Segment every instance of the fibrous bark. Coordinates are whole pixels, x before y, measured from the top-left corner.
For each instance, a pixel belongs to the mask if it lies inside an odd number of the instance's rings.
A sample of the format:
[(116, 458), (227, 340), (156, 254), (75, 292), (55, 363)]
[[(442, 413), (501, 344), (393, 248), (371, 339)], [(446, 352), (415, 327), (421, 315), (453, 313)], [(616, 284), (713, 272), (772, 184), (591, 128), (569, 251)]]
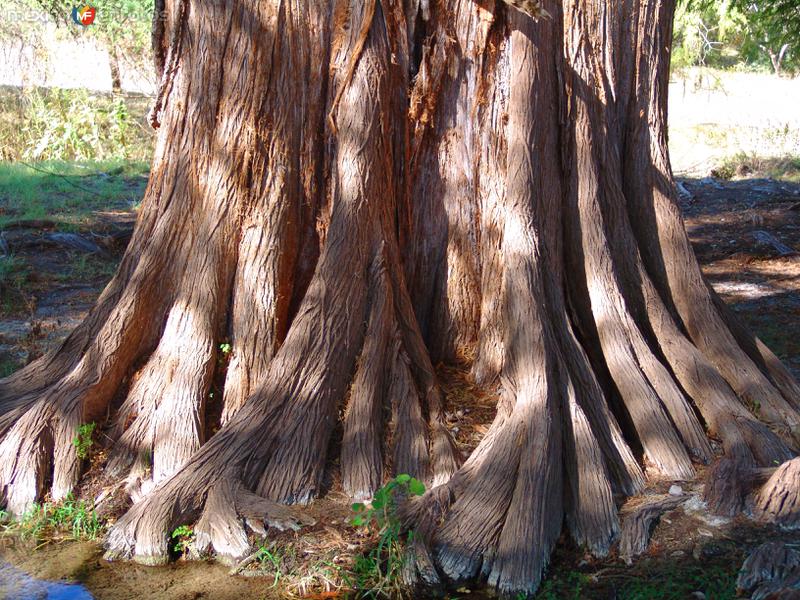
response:
[(664, 513), (677, 508), (686, 501), (686, 497), (662, 497), (653, 499), (648, 499), (641, 505), (634, 508), (625, 517), (620, 538), (620, 556), (626, 563), (631, 564), (633, 559), (646, 551), (654, 525)]
[(755, 495), (753, 512), (756, 517), (764, 521), (775, 523), (786, 529), (800, 529), (800, 459), (796, 458), (781, 464)]
[[(697, 464), (715, 459), (710, 438), (719, 440), (727, 457), (714, 472), (743, 474), (742, 483), (794, 456), (800, 422), (800, 387), (772, 354), (739, 324), (704, 282), (681, 221), (666, 150), (666, 95), (673, 1), (525, 2), (525, 12), (492, 0), (401, 2), (373, 0), (203, 2), (168, 0), (153, 37), (162, 84), (153, 114), (160, 131), (151, 178), (133, 239), (118, 271), (91, 313), (60, 348), (0, 383), (0, 499), (17, 515), (49, 490), (56, 499), (69, 493), (82, 470), (71, 443), (80, 424), (110, 417), (110, 473), (128, 480), (135, 503), (108, 534), (109, 555), (158, 564), (168, 559), (168, 533), (181, 524), (194, 523), (199, 548), (232, 562), (250, 555), (250, 535), (304, 524), (305, 516), (285, 504), (306, 504), (326, 490), (336, 467), (346, 494), (368, 500), (391, 473), (408, 473), (428, 482), (429, 493), (403, 510), (408, 525), (416, 531), (405, 575), (433, 588), (481, 579), (505, 595), (534, 594), (565, 522), (573, 541), (596, 555), (607, 554), (620, 535), (618, 499), (642, 491), (647, 478), (691, 479)], [(448, 433), (432, 361), (467, 361), (479, 383), (499, 392), (496, 418), (463, 466)], [(798, 493), (793, 461), (780, 468), (759, 494), (759, 508)], [(726, 512), (742, 510), (748, 484), (738, 485)]]
[(754, 600), (790, 600), (797, 597), (800, 592), (800, 553), (788, 547), (783, 542), (770, 542), (760, 546), (748, 556), (740, 570), (737, 580), (737, 590), (741, 593), (747, 594)]

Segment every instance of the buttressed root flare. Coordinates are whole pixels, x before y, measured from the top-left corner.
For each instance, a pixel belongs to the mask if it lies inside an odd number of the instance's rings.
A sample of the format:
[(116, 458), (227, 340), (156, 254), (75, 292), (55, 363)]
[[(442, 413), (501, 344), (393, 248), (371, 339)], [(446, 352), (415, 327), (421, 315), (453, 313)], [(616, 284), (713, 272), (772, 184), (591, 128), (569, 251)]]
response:
[[(795, 527), (800, 386), (767, 348), (743, 328), (706, 285), (685, 233), (674, 191), (666, 143), (666, 96), (674, 0), (506, 3), (463, 0), (401, 3), (372, 0), (206, 2), (167, 0), (157, 52), (165, 79), (156, 110), (160, 123), (151, 176), (132, 241), (114, 277), (90, 313), (60, 347), (0, 383), (0, 502), (18, 515), (46, 494), (62, 499), (77, 485), (83, 466), (71, 444), (78, 426), (96, 420), (113, 440), (106, 473), (129, 484), (134, 502), (107, 534), (108, 556), (156, 564), (168, 561), (168, 534), (179, 525), (194, 523), (199, 548), (231, 563), (249, 555), (252, 536), (310, 524), (301, 507), (328, 491), (333, 479), (352, 498), (365, 501), (391, 476), (405, 472), (426, 482), (427, 495), (403, 508), (405, 523), (416, 532), (406, 576), (428, 588), (482, 581), (508, 596), (535, 594), (564, 523), (574, 543), (601, 557), (623, 538), (633, 556), (639, 544), (619, 520), (618, 501), (641, 491), (649, 478), (692, 479), (700, 465), (716, 461), (707, 490), (714, 507), (733, 514), (753, 502), (757, 517)], [(477, 381), (499, 397), (494, 423), (469, 457), (461, 457), (445, 425), (445, 401), (432, 365), (466, 359)]]

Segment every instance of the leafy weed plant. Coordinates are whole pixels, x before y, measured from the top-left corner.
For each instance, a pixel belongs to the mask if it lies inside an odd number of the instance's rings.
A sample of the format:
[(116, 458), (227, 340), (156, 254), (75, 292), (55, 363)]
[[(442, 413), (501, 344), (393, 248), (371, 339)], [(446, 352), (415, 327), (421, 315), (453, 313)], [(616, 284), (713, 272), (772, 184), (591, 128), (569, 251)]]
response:
[(173, 547), (174, 552), (179, 555), (184, 555), (189, 551), (190, 551), (195, 539), (195, 534), (192, 528), (187, 525), (181, 525), (174, 530), (171, 534), (171, 539), (174, 540)]
[(76, 448), (76, 453), (79, 459), (86, 459), (93, 444), (93, 437), (96, 426), (97, 425), (93, 422), (81, 425), (78, 429), (76, 436), (72, 441), (73, 446)]
[(351, 521), (354, 526), (364, 528), (376, 535), (377, 541), (367, 553), (356, 557), (353, 564), (352, 572), (343, 574), (345, 581), (355, 590), (358, 597), (371, 599), (403, 597), (402, 575), (405, 559), (405, 542), (413, 537), (413, 532), (405, 533), (397, 513), (399, 501), (409, 496), (422, 496), (426, 489), (423, 483), (407, 474), (400, 474), (376, 492), (371, 503), (356, 503), (351, 506), (355, 514)]

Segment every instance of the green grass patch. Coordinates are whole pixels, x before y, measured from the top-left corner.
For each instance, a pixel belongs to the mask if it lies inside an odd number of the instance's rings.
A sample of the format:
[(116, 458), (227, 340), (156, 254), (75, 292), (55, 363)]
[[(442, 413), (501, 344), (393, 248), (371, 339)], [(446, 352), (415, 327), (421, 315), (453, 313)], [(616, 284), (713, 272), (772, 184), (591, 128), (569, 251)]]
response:
[(83, 254), (78, 254), (71, 263), (69, 270), (63, 273), (59, 278), (65, 282), (86, 281), (92, 281), (98, 279), (109, 280), (114, 273), (117, 267), (116, 262), (111, 262), (95, 255)]
[(0, 162), (0, 230), (19, 222), (45, 220), (54, 221), (60, 230), (73, 231), (83, 225), (95, 210), (130, 210), (139, 203), (144, 193), (149, 172), (149, 163), (114, 159), (102, 161), (83, 161), (79, 162), (49, 161), (34, 163), (18, 163)]
[(23, 539), (33, 540), (40, 544), (48, 543), (52, 541), (68, 541), (95, 540), (103, 533), (105, 526), (90, 504), (82, 500), (76, 500), (71, 495), (62, 501), (57, 503), (46, 502), (35, 505), (17, 520), (12, 520), (6, 512), (0, 510), (0, 522), (5, 534), (18, 536)]
[(0, 256), (0, 289), (11, 287), (16, 287), (24, 283), (27, 273), (27, 267), (24, 261), (12, 255), (13, 256)]
[(586, 593), (586, 589), (590, 580), (588, 576), (582, 573), (575, 571), (566, 571), (568, 572), (555, 574), (543, 582), (541, 587), (536, 595), (536, 600), (581, 600), (587, 597)]
[(0, 155), (3, 160), (79, 160), (110, 159), (149, 160), (153, 151), (155, 136), (145, 117), (153, 100), (146, 96), (131, 94), (104, 94), (83, 89), (25, 88), (2, 86), (0, 92)]
[(543, 583), (535, 598), (539, 600), (580, 600), (598, 598), (615, 598), (619, 600), (685, 600), (697, 592), (702, 592), (708, 600), (732, 600), (736, 598), (736, 579), (741, 561), (727, 557), (714, 563), (677, 563), (673, 561), (654, 560), (647, 566), (641, 564), (630, 570), (615, 570), (605, 574), (596, 581), (588, 575), (574, 570), (554, 571)]

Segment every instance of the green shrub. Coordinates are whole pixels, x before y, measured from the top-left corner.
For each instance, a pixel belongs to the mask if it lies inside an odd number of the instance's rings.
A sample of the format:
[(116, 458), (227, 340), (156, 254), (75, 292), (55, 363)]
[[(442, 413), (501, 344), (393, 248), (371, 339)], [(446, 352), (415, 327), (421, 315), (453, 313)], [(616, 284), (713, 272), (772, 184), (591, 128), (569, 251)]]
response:
[(37, 90), (29, 93), (29, 103), (23, 132), (27, 134), (26, 146), (23, 154), (24, 158), (35, 160), (72, 159), (84, 160), (102, 157), (126, 157), (125, 135), (129, 127), (129, 114), (121, 98), (103, 99), (80, 90), (55, 90), (47, 94)]
[(402, 572), (405, 560), (404, 542), (408, 539), (413, 539), (413, 532), (404, 533), (397, 511), (399, 499), (408, 496), (422, 496), (426, 489), (423, 483), (407, 474), (400, 474), (376, 492), (370, 504), (356, 503), (351, 506), (355, 514), (351, 521), (353, 525), (365, 528), (376, 533), (377, 541), (368, 553), (356, 557), (353, 565), (352, 572), (343, 574), (345, 579), (361, 598), (395, 598), (403, 596), (402, 579)]
[(83, 89), (47, 89), (35, 88), (20, 90), (13, 88), (0, 89), (0, 136), (4, 141), (0, 154), (0, 158), (7, 160), (100, 160), (115, 159), (149, 160), (152, 154), (154, 134), (143, 118), (151, 101), (145, 97), (93, 93)]
[(173, 547), (173, 551), (177, 554), (182, 555), (189, 551), (194, 542), (195, 536), (193, 529), (187, 525), (181, 525), (174, 530), (171, 534), (171, 539), (174, 540)]

